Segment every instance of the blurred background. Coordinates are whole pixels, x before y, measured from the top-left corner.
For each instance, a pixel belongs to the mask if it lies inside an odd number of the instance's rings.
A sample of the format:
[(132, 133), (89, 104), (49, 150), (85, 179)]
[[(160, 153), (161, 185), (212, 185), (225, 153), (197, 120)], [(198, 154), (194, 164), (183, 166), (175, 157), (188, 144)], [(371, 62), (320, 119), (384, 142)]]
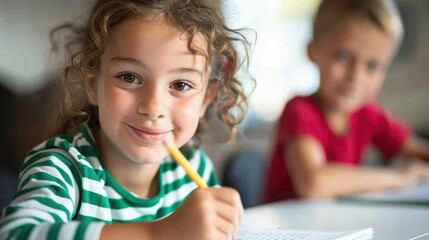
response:
[[(307, 60), (306, 47), (311, 31), (312, 16), (320, 0), (225, 0), (222, 5), (228, 24), (232, 27), (249, 27), (257, 31), (257, 38), (249, 34), (253, 47), (250, 74), (257, 80), (257, 86), (250, 98), (249, 114), (242, 126), (236, 144), (223, 143), (224, 136), (215, 130), (218, 123), (214, 118), (209, 132), (203, 137), (205, 147), (215, 164), (218, 174), (221, 180), (227, 162), (234, 153), (248, 149), (260, 154), (262, 159), (267, 159), (275, 123), (285, 104), (290, 98), (298, 94), (310, 94), (318, 88), (318, 77), (315, 67)], [(46, 119), (44, 112), (45, 95), (56, 75), (59, 60), (50, 53), (49, 33), (52, 28), (65, 21), (79, 21), (85, 18), (87, 10), (93, 4), (94, 0), (0, 0), (0, 74), (2, 114), (1, 131), (1, 142), (2, 158), (0, 163), (1, 171), (15, 175), (22, 162), (26, 151), (40, 142), (41, 130), (40, 126)], [(429, 84), (428, 80), (429, 70), (429, 0), (397, 0), (405, 28), (405, 37), (402, 47), (389, 72), (379, 100), (386, 109), (408, 123), (421, 135), (427, 135), (429, 131)]]

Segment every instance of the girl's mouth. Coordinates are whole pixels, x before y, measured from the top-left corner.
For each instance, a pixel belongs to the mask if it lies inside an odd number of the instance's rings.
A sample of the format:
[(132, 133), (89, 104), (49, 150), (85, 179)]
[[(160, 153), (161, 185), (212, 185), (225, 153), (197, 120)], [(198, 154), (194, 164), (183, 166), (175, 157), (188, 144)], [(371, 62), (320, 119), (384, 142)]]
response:
[(130, 128), (135, 134), (135, 135), (141, 139), (146, 142), (151, 142), (155, 143), (157, 142), (161, 142), (170, 131), (161, 130), (155, 129), (142, 129), (133, 127), (129, 125), (128, 125)]

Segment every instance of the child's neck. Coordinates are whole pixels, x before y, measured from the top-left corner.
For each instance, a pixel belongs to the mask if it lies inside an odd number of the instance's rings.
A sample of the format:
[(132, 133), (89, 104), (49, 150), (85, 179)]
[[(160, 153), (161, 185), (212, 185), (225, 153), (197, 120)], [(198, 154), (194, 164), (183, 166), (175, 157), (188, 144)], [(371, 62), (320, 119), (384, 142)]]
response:
[(150, 198), (155, 197), (158, 193), (159, 186), (158, 181), (159, 164), (134, 164), (130, 162), (132, 161), (127, 161), (120, 156), (116, 155), (114, 151), (108, 151), (101, 147), (102, 141), (98, 134), (95, 138), (97, 143), (100, 147), (101, 159), (100, 159), (103, 163), (104, 167), (115, 179), (123, 187), (127, 190), (137, 195), (142, 198)]
[(349, 130), (349, 121), (350, 113), (347, 111), (343, 109), (339, 108), (333, 108), (321, 103), (320, 99), (316, 100), (317, 106), (318, 104), (319, 109), (324, 117), (327, 124), (334, 133), (341, 136), (347, 135)]
[(347, 135), (347, 134), (349, 130), (349, 115), (347, 112), (335, 111), (331, 111), (327, 112), (323, 112), (325, 118), (328, 125), (335, 134), (342, 136)]
[(150, 164), (140, 168), (128, 169), (126, 171), (122, 171), (116, 167), (112, 169), (113, 170), (108, 169), (112, 176), (126, 189), (142, 198), (150, 198), (155, 197), (158, 193), (158, 173), (159, 165), (155, 164)]

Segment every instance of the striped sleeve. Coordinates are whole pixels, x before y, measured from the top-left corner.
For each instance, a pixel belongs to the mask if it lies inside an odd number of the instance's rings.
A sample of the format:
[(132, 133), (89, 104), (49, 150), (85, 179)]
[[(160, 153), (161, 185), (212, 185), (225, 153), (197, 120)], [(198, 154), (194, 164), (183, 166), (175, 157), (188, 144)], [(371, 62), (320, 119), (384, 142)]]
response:
[(200, 164), (197, 171), (202, 177), (207, 184), (207, 185), (212, 187), (215, 186), (219, 186), (219, 182), (217, 178), (216, 174), (214, 170), (214, 166), (211, 160), (202, 148), (199, 149), (200, 157)]
[(99, 222), (83, 222), (73, 221), (72, 219), (79, 205), (79, 183), (77, 182), (81, 177), (77, 166), (74, 165), (74, 161), (68, 159), (69, 155), (66, 151), (59, 149), (45, 149), (29, 155), (21, 169), (18, 191), (10, 205), (3, 210), (0, 225), (0, 239), (62, 239), (97, 239), (104, 224)]

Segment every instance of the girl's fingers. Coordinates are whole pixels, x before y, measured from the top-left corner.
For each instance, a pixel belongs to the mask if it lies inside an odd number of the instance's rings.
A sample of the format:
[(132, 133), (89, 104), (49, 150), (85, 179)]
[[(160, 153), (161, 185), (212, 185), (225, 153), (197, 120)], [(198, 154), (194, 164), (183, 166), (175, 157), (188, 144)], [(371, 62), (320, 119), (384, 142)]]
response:
[(240, 196), (238, 192), (235, 189), (226, 187), (221, 187), (223, 188), (214, 188), (210, 189), (212, 190), (217, 201), (236, 207), (240, 212), (240, 215), (244, 214), (243, 213), (243, 208)]
[(230, 228), (228, 227), (222, 229), (231, 230), (227, 233), (233, 233), (237, 231), (241, 220), (242, 214), (240, 210), (235, 207), (230, 205), (223, 202), (217, 202), (216, 205), (216, 209), (219, 220), (220, 219), (224, 221), (228, 222), (232, 229), (228, 229)]
[(200, 208), (204, 213), (205, 216), (211, 216), (205, 219), (204, 223), (209, 225), (213, 232), (209, 233), (211, 239), (225, 239), (228, 237), (232, 237), (238, 229), (243, 213), (243, 207), (238, 193), (236, 190), (229, 188), (209, 188), (207, 189), (198, 189), (193, 192), (191, 197), (187, 199), (200, 206)]
[(237, 226), (233, 223), (221, 217), (218, 217), (215, 224), (216, 224), (216, 227), (219, 232), (223, 237), (222, 239), (225, 239), (226, 236), (233, 236), (235, 233), (237, 229)]

